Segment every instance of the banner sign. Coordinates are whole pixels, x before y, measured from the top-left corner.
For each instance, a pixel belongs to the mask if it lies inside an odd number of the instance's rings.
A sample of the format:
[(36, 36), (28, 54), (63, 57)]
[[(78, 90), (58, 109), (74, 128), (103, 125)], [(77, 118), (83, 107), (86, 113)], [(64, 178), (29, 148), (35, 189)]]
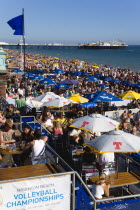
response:
[(71, 179), (70, 175), (64, 175), (62, 176), (48, 177), (31, 180), (22, 181), (22, 180), (14, 182), (4, 183), (0, 184), (0, 209), (5, 210), (9, 209), (12, 210), (39, 210), (37, 209), (44, 210), (56, 210), (61, 209), (70, 210), (70, 199)]

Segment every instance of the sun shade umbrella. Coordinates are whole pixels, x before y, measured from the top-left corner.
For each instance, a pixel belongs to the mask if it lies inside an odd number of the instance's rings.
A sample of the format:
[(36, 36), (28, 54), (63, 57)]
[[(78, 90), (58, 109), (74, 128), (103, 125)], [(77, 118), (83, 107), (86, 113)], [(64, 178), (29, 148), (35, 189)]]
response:
[(87, 143), (85, 144), (92, 147), (100, 153), (106, 153), (110, 152), (117, 153), (131, 153), (135, 152), (135, 153), (140, 151), (140, 137), (134, 135), (120, 130), (113, 130), (109, 132), (94, 139)]
[(117, 126), (118, 128), (119, 123), (116, 121), (104, 116), (100, 114), (92, 114), (90, 115), (89, 115), (75, 119), (75, 121), (69, 126), (71, 127), (80, 128), (78, 129), (86, 130), (93, 133), (98, 132), (107, 132), (116, 128)]
[(70, 86), (63, 84), (58, 84), (56, 85), (52, 88), (65, 89), (69, 87)]
[(42, 106), (46, 106), (60, 108), (71, 103), (72, 101), (63, 97), (59, 97), (59, 98), (54, 99), (50, 101), (43, 103)]
[(68, 79), (64, 80), (60, 82), (61, 84), (74, 85), (78, 85), (80, 82), (76, 80), (75, 80)]
[(78, 94), (74, 94), (71, 96), (67, 98), (69, 99), (79, 103), (84, 103), (89, 101), (89, 99), (83, 97)]
[(39, 83), (45, 85), (52, 85), (57, 84), (55, 82), (50, 79), (46, 78), (45, 79), (40, 81)]
[(62, 70), (58, 69), (53, 72), (55, 74), (65, 74), (66, 72)]
[(122, 99), (123, 99), (129, 100), (140, 99), (140, 94), (134, 91), (128, 91), (118, 96), (119, 97)]
[(98, 87), (105, 88), (110, 86), (108, 85), (103, 83), (101, 84), (95, 85)]
[(52, 100), (56, 98), (59, 98), (60, 96), (52, 92), (48, 92), (46, 93), (41, 95), (33, 99), (35, 101), (39, 101), (44, 103), (45, 102), (51, 101)]
[(29, 72), (29, 73), (24, 74), (23, 77), (34, 77), (35, 75)]
[(98, 91), (95, 93), (94, 94), (93, 98), (90, 98), (90, 102), (96, 103), (100, 102), (104, 102), (117, 101), (121, 101), (123, 100), (119, 98), (115, 96), (114, 96), (111, 94), (104, 91)]
[(85, 81), (90, 82), (94, 81), (95, 82), (99, 81), (99, 79), (93, 76), (87, 76), (89, 77), (85, 77), (84, 80)]
[(90, 102), (84, 102), (86, 103), (81, 103), (77, 106), (80, 108), (88, 108), (86, 109), (91, 108), (98, 106), (94, 103)]
[(37, 76), (32, 77), (29, 79), (34, 80), (43, 80), (45, 78), (39, 75)]
[(15, 69), (10, 72), (15, 73), (23, 73), (25, 72), (20, 69)]

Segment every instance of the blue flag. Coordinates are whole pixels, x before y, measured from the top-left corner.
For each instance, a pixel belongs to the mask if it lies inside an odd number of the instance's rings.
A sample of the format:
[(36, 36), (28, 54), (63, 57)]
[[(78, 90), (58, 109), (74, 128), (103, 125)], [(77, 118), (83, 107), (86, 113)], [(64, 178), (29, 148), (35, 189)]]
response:
[(12, 29), (15, 30), (14, 35), (23, 35), (23, 15), (20, 15), (18, 16), (14, 18), (13, 18), (7, 22)]

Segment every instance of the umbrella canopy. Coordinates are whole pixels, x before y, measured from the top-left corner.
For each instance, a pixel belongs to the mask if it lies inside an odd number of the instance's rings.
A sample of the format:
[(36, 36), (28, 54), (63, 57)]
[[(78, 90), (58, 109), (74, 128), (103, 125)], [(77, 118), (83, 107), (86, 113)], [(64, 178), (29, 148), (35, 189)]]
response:
[(58, 108), (62, 107), (71, 103), (71, 100), (67, 99), (63, 97), (59, 97), (59, 98), (54, 99), (50, 101), (43, 103), (42, 106), (57, 107)]
[(99, 78), (102, 77), (102, 74), (94, 74), (94, 76)]
[(39, 83), (45, 85), (52, 85), (57, 84), (55, 82), (50, 79), (46, 78), (45, 79), (40, 81)]
[(79, 81), (68, 79), (62, 81), (59, 83), (63, 84), (72, 85), (76, 85), (80, 83)]
[(140, 99), (140, 94), (134, 91), (128, 91), (118, 96), (119, 97), (122, 99), (131, 100), (136, 99)]
[(34, 80), (43, 80), (44, 78), (44, 77), (39, 75), (37, 76), (32, 77), (29, 79)]
[(35, 75), (29, 72), (29, 73), (24, 74), (23, 77), (34, 77)]
[(101, 84), (99, 84), (95, 86), (105, 88), (110, 86), (108, 85), (107, 85), (103, 83)]
[(53, 72), (55, 74), (65, 74), (66, 72), (62, 70), (58, 69)]
[(103, 79), (105, 81), (112, 81), (112, 78), (110, 77), (104, 76)]
[(15, 73), (23, 73), (25, 72), (20, 69), (15, 69), (10, 72)]
[(119, 80), (114, 80), (116, 79), (112, 80), (111, 82), (116, 83), (116, 84), (122, 82)]
[(77, 106), (80, 108), (88, 108), (86, 109), (91, 108), (98, 106), (94, 103), (90, 102), (84, 102), (86, 103), (82, 103)]
[(85, 77), (84, 80), (90, 82), (94, 81), (95, 82), (99, 81), (99, 79), (93, 76), (87, 76), (89, 77)]
[(103, 102), (118, 101), (123, 101), (121, 99), (115, 96), (114, 96), (111, 94), (104, 91), (99, 91), (95, 93), (93, 97), (93, 98), (90, 99), (90, 102), (98, 103), (99, 102)]
[(71, 96), (67, 98), (69, 99), (79, 103), (84, 103), (89, 101), (89, 99), (83, 97), (78, 94), (74, 94)]
[(118, 128), (119, 123), (116, 121), (104, 116), (100, 114), (90, 114), (92, 115), (88, 115), (83, 117), (78, 118), (72, 123), (70, 127), (73, 127), (78, 128), (84, 130), (86, 130), (93, 133), (96, 132), (107, 132), (116, 128), (117, 126)]
[(41, 95), (33, 99), (35, 101), (39, 101), (44, 103), (45, 102), (51, 101), (52, 100), (56, 98), (59, 98), (61, 96), (54, 94), (56, 93), (51, 92), (47, 92), (47, 93)]
[(52, 88), (65, 89), (69, 87), (70, 86), (63, 84), (58, 84), (56, 85)]
[(140, 137), (134, 135), (120, 130), (113, 130), (101, 136), (96, 138), (96, 139), (91, 140), (91, 141), (85, 144), (88, 146), (90, 146), (94, 148), (100, 153), (106, 153), (110, 152), (121, 153), (125, 153), (139, 152), (140, 150)]

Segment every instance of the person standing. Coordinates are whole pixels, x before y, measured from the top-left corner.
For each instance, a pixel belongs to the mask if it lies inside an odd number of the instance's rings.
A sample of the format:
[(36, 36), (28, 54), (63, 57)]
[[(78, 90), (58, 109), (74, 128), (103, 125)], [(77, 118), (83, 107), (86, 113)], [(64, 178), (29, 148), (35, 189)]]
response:
[(26, 113), (26, 107), (25, 107), (26, 105), (26, 101), (24, 100), (22, 95), (19, 95), (19, 98), (16, 102), (17, 109), (19, 110), (21, 115)]

